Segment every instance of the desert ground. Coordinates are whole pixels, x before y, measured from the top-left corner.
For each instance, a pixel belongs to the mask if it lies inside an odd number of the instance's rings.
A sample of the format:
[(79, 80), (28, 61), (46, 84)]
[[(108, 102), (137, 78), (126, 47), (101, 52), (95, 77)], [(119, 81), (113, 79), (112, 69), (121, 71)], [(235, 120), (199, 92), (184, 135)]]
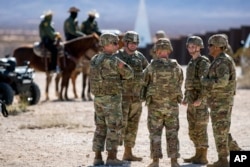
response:
[[(92, 101), (85, 101), (73, 98), (72, 87), (69, 88), (69, 97), (73, 100), (69, 101), (58, 101), (55, 95), (54, 81), (50, 88), (50, 101), (44, 101), (45, 97), (45, 74), (37, 72), (35, 77), (35, 81), (39, 86), (41, 90), (41, 99), (38, 105), (28, 106), (24, 112), (15, 112), (10, 111), (10, 115), (6, 118), (0, 115), (0, 167), (54, 167), (58, 166), (63, 167), (91, 167), (94, 159), (94, 154), (92, 151), (92, 140), (95, 128), (94, 121), (94, 110)], [(232, 116), (231, 133), (243, 150), (250, 150), (250, 111), (250, 89), (237, 89), (237, 93), (235, 99)], [(133, 150), (136, 155), (143, 157), (142, 162), (136, 162), (128, 163), (122, 166), (141, 167), (145, 167), (151, 162), (149, 148), (149, 135), (147, 127), (147, 109), (143, 102), (143, 110), (140, 122), (136, 145)], [(191, 157), (194, 153), (194, 147), (188, 136), (188, 129), (186, 117), (186, 106), (180, 106), (179, 118), (180, 122), (179, 138), (180, 142), (180, 152), (181, 156), (178, 161), (182, 167), (202, 167), (202, 165), (196, 165), (184, 163), (183, 158)], [(211, 163), (217, 160), (217, 153), (215, 147), (213, 135), (211, 127), (211, 122), (209, 122), (208, 130), (209, 138), (208, 160)], [(162, 136), (163, 159), (160, 160), (160, 167), (170, 167), (170, 159), (167, 158), (165, 136)], [(80, 96), (81, 89), (81, 77), (79, 76), (77, 80), (78, 95)], [(122, 158), (124, 148), (121, 145), (118, 152), (118, 158)], [(107, 155), (104, 151), (103, 156), (105, 161)], [(240, 71), (238, 67), (238, 77), (240, 77)]]

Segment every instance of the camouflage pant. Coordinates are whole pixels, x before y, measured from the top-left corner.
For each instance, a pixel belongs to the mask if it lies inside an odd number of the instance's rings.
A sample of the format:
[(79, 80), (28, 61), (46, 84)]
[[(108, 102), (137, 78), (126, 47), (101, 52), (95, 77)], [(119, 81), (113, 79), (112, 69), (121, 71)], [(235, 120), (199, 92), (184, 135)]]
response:
[(187, 112), (187, 117), (189, 128), (189, 136), (190, 138), (193, 142), (195, 147), (198, 148), (207, 148), (208, 146), (208, 140), (207, 127), (209, 120), (209, 115), (208, 108), (205, 103), (200, 105), (201, 106), (195, 107), (192, 105), (188, 105)]
[(93, 148), (92, 146), (93, 151), (104, 151), (105, 140), (106, 142), (106, 149), (107, 151), (112, 150), (116, 150), (118, 146), (121, 141), (122, 137), (121, 130), (122, 132), (122, 106), (121, 102), (122, 98), (121, 95), (115, 95), (113, 96), (109, 96), (95, 97), (94, 101), (95, 113), (95, 123), (96, 127), (93, 140)]
[(122, 107), (123, 113), (123, 126), (124, 126), (123, 130), (123, 134), (124, 146), (130, 147), (134, 147), (138, 130), (138, 127), (140, 118), (142, 111), (142, 102), (140, 102), (139, 97), (127, 96), (125, 97), (123, 97)]
[(162, 155), (161, 141), (162, 131), (163, 133), (163, 129), (165, 126), (167, 149), (167, 153), (168, 157), (172, 158), (176, 158), (180, 157), (179, 150), (179, 141), (178, 137), (179, 125), (179, 111), (178, 104), (174, 102), (159, 101), (159, 102), (152, 100), (150, 104), (148, 106), (148, 127), (150, 135), (150, 144), (151, 158), (162, 158), (163, 154)]
[(225, 98), (214, 98), (210, 104), (210, 110), (211, 108), (210, 115), (212, 124), (213, 132), (215, 140), (216, 147), (218, 154), (219, 157), (226, 157), (230, 154), (229, 153), (228, 134), (230, 129), (231, 119), (232, 104), (233, 99), (229, 97), (228, 98), (224, 97)]

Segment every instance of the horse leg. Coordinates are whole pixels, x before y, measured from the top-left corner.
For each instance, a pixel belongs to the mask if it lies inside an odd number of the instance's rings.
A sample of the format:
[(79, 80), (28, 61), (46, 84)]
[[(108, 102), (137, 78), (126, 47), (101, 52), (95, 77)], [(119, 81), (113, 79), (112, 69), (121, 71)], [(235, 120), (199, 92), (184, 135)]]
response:
[(45, 96), (46, 99), (44, 100), (48, 101), (49, 99), (49, 93), (48, 95), (49, 90), (49, 86), (51, 82), (52, 76), (53, 75), (48, 72), (46, 72), (46, 83)]
[(63, 100), (63, 91), (65, 91), (64, 96), (65, 100), (68, 100), (67, 91), (69, 81), (70, 77), (70, 74), (62, 74), (62, 78), (61, 87), (59, 98), (61, 100)]
[(71, 75), (72, 86), (73, 88), (74, 97), (77, 98), (78, 98), (78, 96), (76, 90), (76, 79), (78, 75), (80, 72), (76, 70), (74, 70)]
[(64, 96), (66, 100), (69, 100), (67, 92), (68, 92), (68, 89), (70, 77), (68, 77), (67, 81), (66, 79), (65, 89)]
[(61, 82), (61, 86), (58, 99), (62, 101), (63, 100), (63, 96), (62, 96), (65, 85), (65, 83), (64, 78), (65, 78), (63, 73), (65, 72), (62, 72), (62, 77), (60, 78), (62, 78)]
[(91, 95), (91, 91), (90, 84), (89, 76), (87, 77), (88, 79), (88, 97), (89, 101), (93, 101), (93, 99)]
[(86, 81), (87, 78), (85, 73), (83, 73), (82, 76), (83, 77), (82, 80), (82, 95), (81, 96), (83, 101), (86, 101), (87, 99), (85, 95)]
[(56, 96), (59, 97), (59, 82), (61, 78), (61, 73), (57, 73), (56, 76), (55, 80), (56, 92)]

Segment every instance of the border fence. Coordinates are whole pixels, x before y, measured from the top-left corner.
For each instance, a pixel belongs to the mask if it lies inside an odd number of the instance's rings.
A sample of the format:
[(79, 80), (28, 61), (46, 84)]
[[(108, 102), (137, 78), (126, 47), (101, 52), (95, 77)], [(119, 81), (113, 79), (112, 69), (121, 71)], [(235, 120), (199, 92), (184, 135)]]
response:
[[(227, 35), (228, 37), (229, 43), (231, 46), (234, 52), (235, 52), (241, 47), (242, 47), (240, 44), (242, 40), (246, 40), (250, 31), (250, 26), (242, 26), (239, 28), (232, 28), (228, 30), (221, 30), (212, 32), (208, 32), (204, 34), (192, 34), (195, 35), (199, 36), (203, 39), (204, 45), (204, 49), (200, 52), (204, 55), (208, 55), (208, 49), (207, 42), (210, 36), (217, 33), (223, 33)], [(176, 59), (180, 65), (187, 65), (188, 61), (190, 60), (190, 56), (188, 56), (188, 53), (186, 47), (186, 41), (188, 36), (182, 36), (182, 37), (176, 39), (176, 38), (170, 39), (174, 50), (170, 57)], [(146, 48), (139, 48), (139, 49), (146, 57), (150, 62), (151, 58), (150, 51), (153, 46), (153, 44), (149, 44)], [(210, 55), (208, 57), (211, 59)]]

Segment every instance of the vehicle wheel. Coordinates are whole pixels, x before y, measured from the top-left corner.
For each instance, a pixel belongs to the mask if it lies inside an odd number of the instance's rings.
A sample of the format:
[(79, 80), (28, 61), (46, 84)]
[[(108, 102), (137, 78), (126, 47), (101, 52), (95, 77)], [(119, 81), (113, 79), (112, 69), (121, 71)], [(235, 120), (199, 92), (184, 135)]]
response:
[(10, 85), (6, 84), (7, 83), (0, 82), (0, 99), (5, 102), (6, 105), (11, 105), (13, 102), (14, 96), (14, 92)]
[(40, 91), (40, 90), (37, 84), (33, 82), (34, 83), (31, 83), (30, 89), (24, 93), (23, 93), (20, 95), (21, 101), (26, 102), (27, 102), (28, 105), (34, 105), (38, 103), (40, 99), (41, 94)]

